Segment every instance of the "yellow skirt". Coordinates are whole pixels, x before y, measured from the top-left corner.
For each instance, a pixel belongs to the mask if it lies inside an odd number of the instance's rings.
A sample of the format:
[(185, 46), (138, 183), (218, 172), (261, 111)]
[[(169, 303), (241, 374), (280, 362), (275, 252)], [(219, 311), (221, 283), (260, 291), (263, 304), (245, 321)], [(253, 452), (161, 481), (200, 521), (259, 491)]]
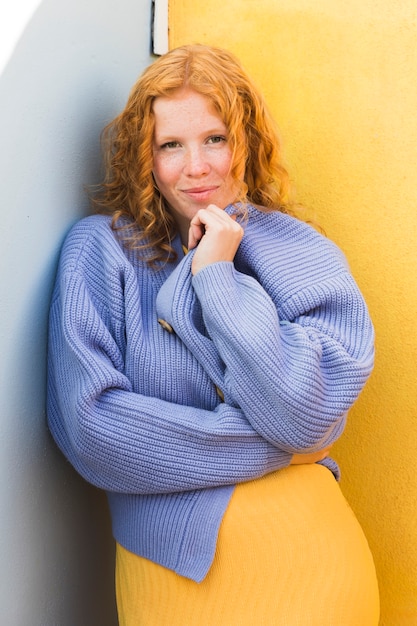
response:
[(236, 488), (221, 525), (214, 562), (207, 577), (199, 584), (129, 552), (118, 544), (116, 553), (116, 591), (120, 626), (377, 626), (379, 615), (378, 588), (373, 560), (363, 532), (330, 471), (318, 464), (289, 467), (257, 480), (240, 485)]

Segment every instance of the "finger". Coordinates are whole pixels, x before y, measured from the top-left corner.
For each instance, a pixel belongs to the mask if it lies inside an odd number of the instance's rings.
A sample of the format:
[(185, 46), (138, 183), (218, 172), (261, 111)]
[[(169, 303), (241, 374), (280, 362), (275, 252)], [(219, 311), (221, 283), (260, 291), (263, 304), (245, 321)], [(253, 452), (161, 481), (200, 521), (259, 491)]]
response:
[(194, 216), (190, 222), (188, 241), (188, 248), (193, 249), (200, 242), (202, 238), (208, 235), (211, 237), (218, 233), (230, 231), (231, 227), (234, 233), (237, 228), (236, 232), (240, 233), (242, 229), (236, 222), (236, 216), (230, 216), (217, 206), (212, 204), (203, 209), (200, 209)]
[(221, 219), (226, 221), (226, 222), (231, 219), (231, 220), (236, 221), (237, 215), (235, 214), (230, 215), (223, 209), (214, 204), (211, 204), (206, 207), (207, 211), (212, 214), (215, 215)]
[(204, 225), (200, 222), (201, 223), (196, 223), (190, 222), (188, 237), (188, 249), (190, 250), (196, 247), (199, 242), (203, 236), (205, 231)]
[(206, 230), (213, 226), (213, 227), (226, 228), (231, 225), (236, 223), (236, 215), (230, 216), (226, 212), (215, 205), (209, 205), (204, 209), (200, 209), (194, 217), (192, 221), (202, 222), (206, 228)]

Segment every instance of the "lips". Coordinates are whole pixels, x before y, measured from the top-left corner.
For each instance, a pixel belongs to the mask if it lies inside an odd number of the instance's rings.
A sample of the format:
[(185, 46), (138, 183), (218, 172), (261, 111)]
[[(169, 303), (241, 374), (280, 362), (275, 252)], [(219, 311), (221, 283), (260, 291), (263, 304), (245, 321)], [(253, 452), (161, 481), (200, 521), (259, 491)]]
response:
[(197, 188), (183, 189), (182, 192), (189, 197), (196, 200), (200, 199), (201, 200), (205, 200), (218, 190), (218, 186), (213, 186), (209, 187), (201, 187)]

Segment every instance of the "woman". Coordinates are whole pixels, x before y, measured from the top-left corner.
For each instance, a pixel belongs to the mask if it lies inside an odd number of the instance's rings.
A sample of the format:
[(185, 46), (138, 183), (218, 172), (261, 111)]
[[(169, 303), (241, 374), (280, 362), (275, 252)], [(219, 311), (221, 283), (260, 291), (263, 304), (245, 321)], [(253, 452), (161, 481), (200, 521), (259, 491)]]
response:
[(107, 175), (96, 201), (104, 213), (86, 218), (74, 227), (64, 245), (51, 309), (48, 412), (50, 428), (61, 449), (84, 479), (107, 491), (116, 543), (116, 590), (120, 625), (252, 625), (372, 626), (378, 623), (378, 593), (372, 559), (363, 533), (339, 490), (337, 465), (328, 455), (330, 446), (342, 434), (347, 413), (368, 378), (373, 364), (373, 332), (365, 304), (338, 248), (308, 225), (290, 215), (288, 176), (282, 164), (274, 126), (262, 98), (236, 59), (226, 51), (199, 45), (181, 47), (156, 60), (137, 81), (124, 110), (105, 131)]

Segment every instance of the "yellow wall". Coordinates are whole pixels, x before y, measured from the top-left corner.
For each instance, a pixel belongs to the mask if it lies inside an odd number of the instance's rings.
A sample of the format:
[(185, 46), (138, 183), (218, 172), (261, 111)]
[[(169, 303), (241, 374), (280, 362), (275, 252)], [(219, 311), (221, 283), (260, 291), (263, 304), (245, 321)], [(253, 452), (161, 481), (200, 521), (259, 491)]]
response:
[(299, 199), (314, 210), (315, 216), (346, 254), (371, 310), (377, 333), (377, 362), (373, 376), (352, 412), (346, 433), (334, 451), (343, 470), (342, 488), (361, 522), (374, 554), (380, 583), (382, 610), (381, 626), (417, 626), (417, 209), (417, 0), (368, 0), (319, 0), (170, 0), (170, 47), (198, 41), (226, 47), (237, 54), (263, 90), (280, 127), (288, 166), (295, 182)]

